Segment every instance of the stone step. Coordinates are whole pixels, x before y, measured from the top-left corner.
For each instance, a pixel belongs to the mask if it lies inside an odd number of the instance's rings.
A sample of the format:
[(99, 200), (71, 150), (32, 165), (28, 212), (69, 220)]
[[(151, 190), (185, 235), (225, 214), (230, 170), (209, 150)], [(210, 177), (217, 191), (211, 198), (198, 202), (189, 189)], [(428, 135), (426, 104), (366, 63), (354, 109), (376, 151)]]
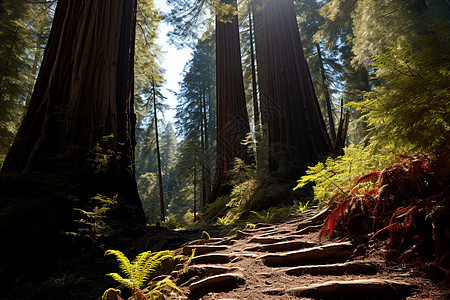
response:
[(206, 294), (210, 292), (219, 292), (228, 291), (233, 289), (242, 284), (245, 284), (245, 280), (244, 276), (240, 273), (226, 273), (228, 274), (223, 274), (211, 276), (191, 284), (189, 287), (190, 292), (189, 297), (192, 298), (197, 299)]
[(310, 233), (319, 231), (323, 226), (323, 224), (317, 224), (319, 225), (314, 225), (308, 226), (297, 231), (298, 232), (292, 233), (295, 235), (301, 235)]
[(254, 229), (250, 229), (242, 230), (242, 232), (247, 233), (254, 234), (259, 232), (263, 232), (267, 231), (274, 230), (276, 227), (272, 225), (264, 227), (262, 227)]
[(281, 242), (263, 245), (258, 246), (244, 249), (244, 250), (249, 251), (254, 251), (275, 252), (279, 252), (297, 250), (302, 249), (308, 247), (313, 247), (318, 245), (315, 243), (308, 242), (302, 241), (283, 241), (285, 242)]
[(195, 273), (195, 275), (198, 275), (202, 277), (206, 276), (223, 274), (226, 273), (238, 272), (242, 273), (243, 269), (239, 267), (227, 267), (212, 265), (193, 265), (188, 267), (187, 272)]
[(346, 263), (341, 263), (322, 265), (312, 265), (295, 267), (284, 270), (285, 274), (296, 276), (300, 276), (305, 274), (316, 275), (336, 275), (338, 276), (347, 274), (356, 275), (373, 275), (377, 273), (377, 269), (375, 265), (370, 263), (358, 262), (348, 262)]
[(191, 255), (193, 250), (195, 249), (195, 256), (200, 255), (212, 252), (226, 250), (230, 247), (223, 245), (191, 245), (183, 247), (183, 254), (188, 256)]
[(249, 243), (269, 244), (274, 243), (281, 242), (287, 240), (284, 238), (270, 237), (266, 237), (256, 236), (249, 240)]
[(324, 209), (315, 215), (310, 218), (300, 222), (297, 227), (297, 231), (310, 226), (317, 225), (327, 218), (332, 209), (329, 208), (325, 208), (327, 209)]
[(237, 230), (235, 234), (235, 239), (243, 239), (247, 237), (251, 237), (255, 235), (254, 234), (246, 232), (239, 230)]
[(194, 256), (192, 260), (192, 264), (222, 264), (229, 263), (234, 257), (234, 255), (218, 254), (203, 254), (205, 255)]
[(348, 242), (341, 243), (337, 243), (313, 247), (300, 250), (276, 254), (267, 254), (259, 257), (265, 265), (273, 267), (280, 266), (295, 266), (316, 264), (326, 262), (342, 262), (348, 259), (354, 250), (354, 246)]
[(266, 232), (262, 234), (257, 235), (260, 237), (267, 237), (275, 235), (280, 235), (290, 233), (292, 232), (289, 230), (271, 230), (273, 231)]
[(193, 245), (201, 245), (210, 244), (219, 243), (223, 241), (225, 239), (221, 238), (210, 238), (208, 239), (200, 239), (189, 242), (185, 244), (184, 245), (184, 246)]
[(239, 267), (227, 267), (212, 265), (193, 265), (188, 267), (185, 271), (177, 273), (177, 279), (176, 283), (180, 286), (188, 283), (192, 283), (199, 280), (204, 277), (209, 276), (236, 272), (243, 273), (243, 269)]
[(379, 279), (361, 279), (363, 280), (341, 281), (331, 281), (322, 283), (314, 284), (304, 287), (295, 288), (286, 290), (272, 290), (266, 291), (263, 293), (270, 295), (285, 295), (317, 299), (399, 299), (403, 299), (409, 295), (414, 287), (414, 285), (405, 282)]

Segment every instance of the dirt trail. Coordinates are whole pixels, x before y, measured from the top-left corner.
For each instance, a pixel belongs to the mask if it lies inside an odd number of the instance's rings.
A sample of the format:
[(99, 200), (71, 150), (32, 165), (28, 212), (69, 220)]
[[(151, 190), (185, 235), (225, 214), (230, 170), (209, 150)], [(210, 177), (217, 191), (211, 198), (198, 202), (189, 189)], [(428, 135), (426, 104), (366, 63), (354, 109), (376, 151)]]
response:
[(376, 247), (362, 254), (358, 253), (360, 249), (347, 240), (319, 240), (317, 225), (323, 222), (324, 215), (316, 209), (309, 209), (303, 213), (297, 214), (273, 224), (258, 224), (256, 229), (240, 231), (230, 237), (199, 240), (188, 243), (182, 248), (183, 254), (190, 254), (193, 248), (197, 249), (191, 265), (186, 271), (175, 271), (172, 275), (179, 286), (193, 299), (220, 299), (224, 300), (239, 299), (402, 299), (448, 299), (448, 291), (426, 278), (423, 274), (404, 265), (389, 265), (384, 261), (380, 252)]

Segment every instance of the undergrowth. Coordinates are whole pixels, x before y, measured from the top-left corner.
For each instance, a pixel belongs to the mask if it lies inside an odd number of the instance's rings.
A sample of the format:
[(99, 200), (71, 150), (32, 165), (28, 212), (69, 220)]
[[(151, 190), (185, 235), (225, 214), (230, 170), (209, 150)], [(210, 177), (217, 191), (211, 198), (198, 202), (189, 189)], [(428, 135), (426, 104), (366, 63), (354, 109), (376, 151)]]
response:
[[(174, 270), (177, 264), (184, 260), (184, 256), (174, 254), (174, 252), (168, 251), (153, 252), (147, 251), (140, 254), (131, 262), (122, 252), (115, 250), (108, 250), (104, 255), (114, 255), (119, 264), (120, 270), (124, 273), (125, 278), (117, 273), (111, 273), (107, 274), (127, 288), (131, 289), (133, 294), (132, 299), (136, 299), (140, 300), (147, 299), (160, 299), (162, 295), (174, 293), (181, 294), (181, 290), (167, 277), (159, 281), (153, 282), (147, 287), (145, 293), (142, 289), (147, 281), (151, 278), (161, 274), (167, 274)], [(103, 296), (107, 295), (108, 289)]]
[[(348, 189), (353, 185), (354, 180), (368, 173), (380, 170), (397, 162), (399, 162), (399, 158), (395, 155), (393, 151), (383, 150), (374, 153), (371, 148), (359, 146), (360, 147), (351, 147), (345, 149), (345, 155), (334, 158), (328, 158), (325, 163), (320, 162), (314, 166), (309, 167), (305, 175), (301, 177), (295, 189), (300, 189), (311, 183), (314, 184), (314, 200), (318, 201), (320, 206), (325, 206), (336, 194)], [(359, 185), (361, 189), (363, 184)]]
[(448, 223), (450, 199), (449, 177), (450, 163), (450, 154), (448, 150), (444, 149), (433, 154), (412, 156), (413, 157), (399, 156), (400, 163), (385, 168), (381, 171), (373, 171), (354, 179), (350, 185), (340, 187), (327, 204), (335, 207), (325, 221), (320, 233), (321, 237), (334, 235), (355, 237), (370, 234), (372, 240), (376, 238), (383, 238), (384, 233), (388, 233), (390, 244), (390, 250), (386, 254), (386, 258), (396, 260), (407, 250), (418, 251), (420, 245), (435, 254), (434, 258), (438, 260), (450, 251), (449, 237), (445, 233), (448, 228)]

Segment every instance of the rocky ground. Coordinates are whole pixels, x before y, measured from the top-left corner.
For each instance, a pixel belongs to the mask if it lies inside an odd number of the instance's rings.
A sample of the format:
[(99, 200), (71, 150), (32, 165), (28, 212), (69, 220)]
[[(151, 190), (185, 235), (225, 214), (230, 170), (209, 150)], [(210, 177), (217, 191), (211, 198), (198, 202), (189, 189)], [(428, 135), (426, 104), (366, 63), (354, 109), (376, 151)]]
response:
[(195, 255), (190, 266), (171, 273), (173, 279), (191, 299), (325, 299), (450, 299), (449, 289), (444, 284), (431, 281), (417, 264), (395, 263), (386, 262), (383, 257), (383, 250), (386, 246), (386, 242), (380, 241), (373, 243), (369, 246), (361, 247), (345, 239), (339, 240), (319, 239), (318, 232), (326, 214), (315, 208), (271, 224), (258, 224), (255, 229), (238, 231), (232, 237), (200, 239), (188, 243), (176, 251), (189, 255), (196, 248)]

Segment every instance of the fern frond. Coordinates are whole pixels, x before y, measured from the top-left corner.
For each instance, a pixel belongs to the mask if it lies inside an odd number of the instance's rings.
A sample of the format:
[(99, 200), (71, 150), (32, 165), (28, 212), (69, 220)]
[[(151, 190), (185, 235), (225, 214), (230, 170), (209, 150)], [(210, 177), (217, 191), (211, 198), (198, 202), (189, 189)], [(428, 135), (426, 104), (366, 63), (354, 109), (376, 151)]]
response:
[(173, 293), (182, 294), (184, 293), (169, 279), (170, 275), (164, 279), (160, 281), (153, 283), (147, 288), (151, 291), (147, 294), (146, 293), (147, 298), (152, 299), (159, 299), (159, 297)]
[[(187, 269), (187, 267), (191, 264), (192, 260), (195, 255), (196, 250), (195, 247), (192, 251), (191, 256), (190, 254), (189, 260), (188, 258), (184, 264), (182, 272), (184, 273)], [(179, 256), (175, 257), (178, 258), (178, 257)]]
[(135, 283), (130, 279), (124, 278), (118, 274), (116, 273), (110, 273), (106, 275), (111, 277), (118, 282), (122, 284), (126, 287), (132, 290), (136, 289)]
[(114, 255), (119, 263), (119, 267), (120, 269), (126, 276), (131, 277), (133, 273), (133, 269), (131, 264), (128, 258), (121, 252), (117, 250), (108, 250), (105, 252), (105, 256), (108, 255)]

